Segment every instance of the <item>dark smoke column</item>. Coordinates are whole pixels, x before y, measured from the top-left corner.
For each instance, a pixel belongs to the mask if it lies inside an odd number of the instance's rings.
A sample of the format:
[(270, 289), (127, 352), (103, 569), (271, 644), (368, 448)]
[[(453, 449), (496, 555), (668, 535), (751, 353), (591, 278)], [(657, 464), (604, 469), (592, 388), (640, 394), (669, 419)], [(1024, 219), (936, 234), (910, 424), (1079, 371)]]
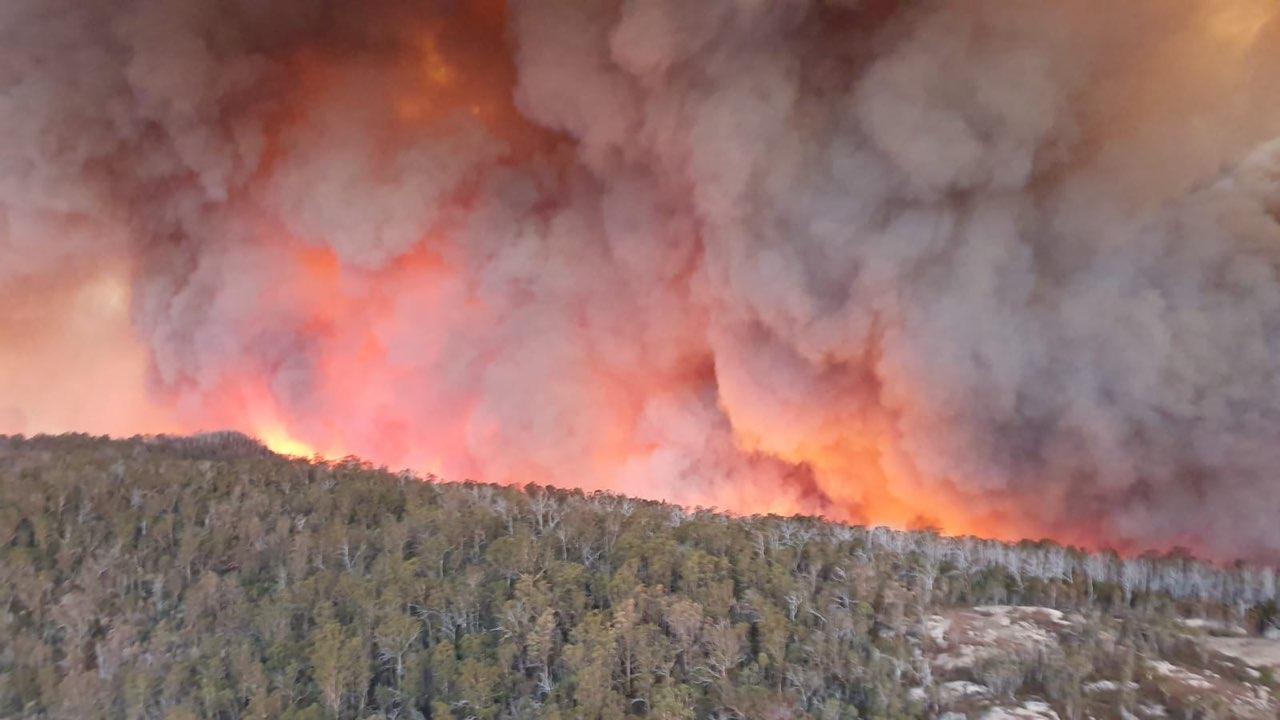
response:
[[(359, 12), (301, 2), (136, 1), (110, 4), (15, 0), (0, 10), (0, 114), (9, 133), (0, 143), (0, 295), (12, 309), (0, 324), (6, 338), (32, 327), (61, 328), (23, 354), (0, 355), (0, 373), (47, 365), (68, 379), (82, 369), (29, 358), (92, 356), (79, 347), (132, 347), (114, 367), (137, 398), (109, 430), (129, 434), (137, 424), (284, 431), (307, 444), (482, 480), (571, 484), (750, 511), (819, 512), (837, 518), (1138, 548), (1188, 545), (1213, 555), (1275, 557), (1280, 457), (1278, 156), (1277, 28), (1271, 3), (1244, 0), (1175, 7), (1161, 0), (1018, 7), (1005, 2), (575, 2), (367, 3)], [(85, 302), (124, 297), (130, 323), (93, 340), (73, 323), (84, 288), (117, 287)], [(64, 417), (23, 396), (0, 422)]]

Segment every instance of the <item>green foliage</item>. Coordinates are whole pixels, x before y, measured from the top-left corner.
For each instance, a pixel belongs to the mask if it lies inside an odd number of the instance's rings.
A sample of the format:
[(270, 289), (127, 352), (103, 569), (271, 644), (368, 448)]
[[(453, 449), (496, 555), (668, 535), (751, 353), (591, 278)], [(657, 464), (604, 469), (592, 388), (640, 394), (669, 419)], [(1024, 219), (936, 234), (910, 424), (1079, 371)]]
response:
[[(1002, 565), (939, 561), (927, 545), (891, 550), (906, 537), (799, 518), (736, 518), (582, 491), (428, 483), (356, 462), (322, 463), (285, 460), (236, 435), (195, 439), (138, 438), (123, 442), (79, 436), (0, 440), (0, 717), (260, 718), (591, 718), (906, 718), (925, 713), (908, 689), (927, 681), (911, 653), (919, 618), (948, 602), (1085, 602), (1104, 586), (1063, 576), (1029, 581)], [(992, 662), (976, 670), (998, 693), (1012, 693), (1030, 676), (1047, 694), (1071, 701), (1092, 664), (1074, 649), (1062, 657)]]

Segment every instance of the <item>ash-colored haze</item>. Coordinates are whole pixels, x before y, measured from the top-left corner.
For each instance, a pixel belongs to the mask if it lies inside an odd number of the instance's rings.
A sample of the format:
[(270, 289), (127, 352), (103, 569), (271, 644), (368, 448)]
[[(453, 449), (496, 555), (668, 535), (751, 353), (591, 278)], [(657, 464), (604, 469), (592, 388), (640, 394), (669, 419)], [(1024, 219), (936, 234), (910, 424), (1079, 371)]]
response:
[[(309, 444), (485, 480), (557, 482), (751, 511), (801, 511), (902, 524), (921, 519), (955, 530), (1145, 547), (1185, 544), (1215, 555), (1278, 556), (1280, 543), (1280, 144), (1280, 24), (1270, 1), (1009, 3), (1002, 0), (933, 2), (565, 1), (331, 4), (307, 2), (8, 0), (0, 19), (0, 297), (61, 297), (110, 268), (125, 268), (135, 338), (150, 354), (146, 405), (163, 407), (178, 428), (280, 424)], [(26, 394), (0, 398), (0, 421), (16, 432), (48, 401)], [(29, 303), (5, 303), (0, 342), (32, 331)], [(27, 345), (39, 353), (96, 361), (74, 338)], [(146, 416), (122, 401), (117, 433)], [(23, 363), (0, 349), (0, 371), (18, 372)], [(80, 306), (60, 300), (47, 305), (51, 318)]]

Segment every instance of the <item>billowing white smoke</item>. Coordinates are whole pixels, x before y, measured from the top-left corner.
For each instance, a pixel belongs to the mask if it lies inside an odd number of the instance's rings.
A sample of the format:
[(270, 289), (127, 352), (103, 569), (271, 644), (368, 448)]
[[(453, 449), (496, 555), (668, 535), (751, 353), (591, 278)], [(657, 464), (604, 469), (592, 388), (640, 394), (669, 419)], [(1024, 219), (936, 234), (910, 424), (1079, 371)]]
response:
[[(1188, 544), (1218, 556), (1280, 554), (1280, 183), (1280, 33), (1269, 2), (1171, 3), (831, 0), (827, 2), (536, 0), (509, 4), (500, 36), (480, 28), (494, 8), (385, 1), (353, 7), (302, 2), (8, 0), (0, 15), (0, 296), (122, 259), (133, 269), (133, 323), (149, 349), (156, 387), (190, 415), (225, 422), (213, 400), (242, 377), (261, 378), (301, 433), (391, 463), (431, 461), (452, 475), (601, 487), (744, 510), (794, 509), (901, 520), (918, 511), (969, 528), (1145, 546)], [(342, 302), (318, 314), (315, 284), (297, 281), (297, 246), (329, 250), (338, 261)], [(514, 87), (492, 80), (507, 109), (478, 108), (450, 82), (482, 83), (514, 62)], [(422, 83), (423, 37), (449, 66)]]

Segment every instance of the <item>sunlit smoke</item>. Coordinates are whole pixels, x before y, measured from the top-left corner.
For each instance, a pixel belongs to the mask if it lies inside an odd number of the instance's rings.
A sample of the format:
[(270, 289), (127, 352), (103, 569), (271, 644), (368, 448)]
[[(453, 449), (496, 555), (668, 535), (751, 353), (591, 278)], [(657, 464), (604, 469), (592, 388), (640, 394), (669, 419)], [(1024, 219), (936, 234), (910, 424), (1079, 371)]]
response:
[(1278, 556), (1280, 407), (1280, 115), (1280, 22), (1273, 1), (1012, 4), (1007, 2), (552, 0), (415, 3), (379, 0), (348, 10), (294, 0), (133, 0), (109, 5), (58, 0), (13, 0), (0, 9), (0, 322), (0, 432), (91, 431), (117, 434), (242, 429), (284, 455), (364, 458), (450, 478), (605, 489), (740, 512), (818, 513), (834, 519), (1003, 537), (1041, 537), (1134, 550), (1185, 545), (1215, 556)]

